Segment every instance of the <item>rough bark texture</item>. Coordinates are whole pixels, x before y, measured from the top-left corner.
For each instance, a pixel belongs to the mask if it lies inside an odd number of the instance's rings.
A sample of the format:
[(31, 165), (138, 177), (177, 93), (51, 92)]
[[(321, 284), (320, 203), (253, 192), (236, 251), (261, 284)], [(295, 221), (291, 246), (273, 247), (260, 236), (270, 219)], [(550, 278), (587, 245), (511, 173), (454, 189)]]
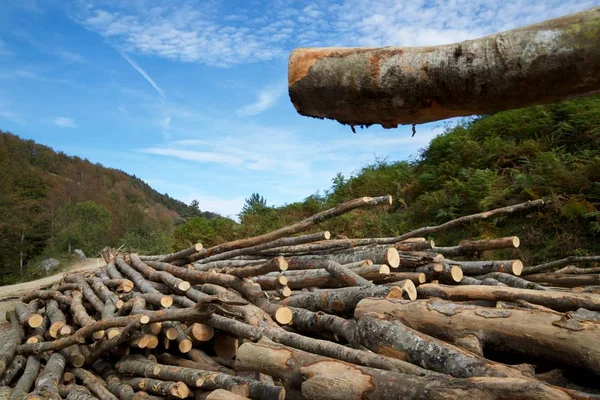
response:
[(90, 392), (100, 399), (105, 400), (119, 400), (107, 387), (104, 381), (100, 377), (93, 373), (87, 370), (80, 368), (71, 368), (69, 371), (75, 375), (77, 379), (81, 381)]
[(31, 355), (32, 356), (28, 356), (26, 366), (24, 371), (22, 375), (13, 389), (10, 396), (10, 400), (22, 400), (31, 389), (32, 388), (37, 377), (41, 366), (40, 357)]
[(292, 102), (300, 114), (320, 118), (330, 118), (349, 125), (363, 125), (380, 124), (387, 129), (402, 124), (418, 124), (454, 117), (488, 113), (552, 102), (575, 96), (590, 95), (600, 92), (600, 56), (596, 50), (600, 45), (600, 9), (596, 8), (576, 14), (470, 41), (433, 47), (333, 48), (295, 49), (290, 55), (288, 76), (289, 92)]
[(122, 380), (124, 383), (129, 385), (135, 389), (168, 397), (185, 398), (189, 396), (190, 390), (186, 384), (182, 382), (165, 381), (149, 378), (140, 378), (132, 377), (134, 378), (127, 377)]
[(501, 282), (509, 286), (517, 288), (539, 290), (544, 291), (548, 289), (543, 286), (538, 284), (506, 273), (500, 272), (492, 272), (482, 276), (478, 276), (479, 279), (491, 278)]
[(578, 264), (595, 263), (600, 262), (600, 256), (570, 256), (563, 259), (553, 261), (546, 263), (524, 268), (523, 275), (528, 275), (542, 272), (551, 270), (557, 268), (572, 264)]
[(11, 324), (11, 330), (7, 333), (6, 340), (0, 348), (0, 375), (1, 377), (11, 363), (17, 352), (18, 345), (23, 341), (24, 335), (24, 331), (16, 314), (13, 310), (9, 310), (6, 314), (6, 318)]
[(493, 272), (501, 272), (520, 276), (523, 270), (523, 263), (519, 260), (473, 261), (455, 261), (447, 259), (444, 260), (444, 264), (451, 265), (458, 265), (462, 270), (465, 275), (484, 275)]
[(443, 299), (456, 301), (481, 300), (504, 301), (514, 302), (517, 300), (524, 300), (531, 303), (541, 305), (559, 311), (567, 311), (576, 310), (580, 308), (596, 311), (600, 311), (600, 296), (586, 293), (576, 293), (543, 291), (495, 286), (453, 286), (433, 284), (425, 284), (417, 287), (418, 297), (438, 297)]
[(61, 399), (58, 389), (58, 385), (63, 374), (66, 364), (66, 358), (60, 353), (53, 353), (46, 364), (43, 371), (37, 379), (35, 389), (32, 395), (28, 395), (33, 398), (40, 397), (44, 399)]
[(9, 366), (1, 377), (0, 380), (0, 386), (9, 386), (13, 380), (17, 376), (18, 376), (25, 367), (26, 362), (26, 358), (21, 355), (16, 355)]
[(388, 320), (397, 320), (409, 327), (444, 340), (456, 341), (464, 336), (475, 335), (484, 347), (489, 346), (499, 351), (515, 352), (547, 359), (566, 365), (593, 371), (600, 375), (600, 344), (596, 339), (600, 332), (600, 323), (596, 321), (581, 320), (551, 311), (516, 309), (506, 310), (458, 304), (438, 299), (420, 300), (412, 302), (389, 299), (365, 299), (358, 304), (355, 311), (355, 317), (359, 318), (370, 313), (374, 313)]
[(600, 285), (600, 274), (584, 274), (580, 273), (576, 274), (560, 274), (539, 274), (527, 275), (526, 280), (550, 286), (571, 287), (586, 286)]

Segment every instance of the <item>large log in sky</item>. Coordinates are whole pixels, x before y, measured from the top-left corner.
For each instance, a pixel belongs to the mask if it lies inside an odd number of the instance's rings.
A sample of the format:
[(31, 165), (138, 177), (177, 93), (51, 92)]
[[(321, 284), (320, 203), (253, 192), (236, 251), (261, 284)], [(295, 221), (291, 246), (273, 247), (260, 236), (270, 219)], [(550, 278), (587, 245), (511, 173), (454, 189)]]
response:
[(563, 99), (600, 93), (600, 7), (586, 11), (478, 39), (452, 44), (428, 47), (336, 48), (302, 48), (294, 50), (290, 55), (288, 73), (289, 92), (292, 102), (300, 114), (313, 117), (334, 119), (349, 126), (379, 124), (386, 128), (393, 128), (400, 124), (419, 124), (454, 117), (488, 113), (557, 101)]

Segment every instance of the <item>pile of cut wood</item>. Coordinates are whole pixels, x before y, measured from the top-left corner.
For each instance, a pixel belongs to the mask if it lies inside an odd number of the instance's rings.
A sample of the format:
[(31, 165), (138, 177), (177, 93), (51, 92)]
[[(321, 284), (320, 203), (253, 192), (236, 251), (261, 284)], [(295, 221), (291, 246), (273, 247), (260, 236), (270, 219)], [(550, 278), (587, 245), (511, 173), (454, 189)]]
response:
[(543, 201), (533, 201), (477, 214), (388, 238), (330, 239), (329, 231), (294, 236), (324, 221), (360, 207), (391, 204), (390, 196), (356, 199), (277, 231), (204, 249), (200, 244), (173, 254), (148, 256), (123, 253), (107, 248), (102, 252), (107, 264), (88, 274), (67, 274), (61, 283), (28, 294), (6, 315), (11, 324), (0, 351), (0, 384), (13, 386), (11, 399), (137, 399), (194, 397), (198, 399), (455, 399), (572, 399), (597, 398), (600, 361), (600, 294), (596, 294), (599, 268), (589, 268), (599, 257), (574, 257), (527, 268), (517, 259), (487, 261), (485, 251), (498, 250), (506, 254), (520, 246), (518, 237), (465, 241), (453, 247), (438, 247), (427, 238), (440, 231), (477, 220), (540, 207)]

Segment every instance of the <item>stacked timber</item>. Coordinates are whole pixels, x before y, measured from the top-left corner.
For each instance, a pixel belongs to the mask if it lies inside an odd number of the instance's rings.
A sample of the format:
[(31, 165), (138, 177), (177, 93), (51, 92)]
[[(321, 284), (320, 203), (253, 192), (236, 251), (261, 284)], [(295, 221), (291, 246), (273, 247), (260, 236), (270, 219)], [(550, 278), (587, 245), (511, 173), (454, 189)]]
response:
[(521, 242), (515, 237), (464, 241), (454, 246), (438, 247), (430, 237), (437, 232), (480, 219), (515, 212), (523, 212), (542, 205), (538, 200), (464, 217), (437, 226), (425, 227), (391, 238), (332, 239), (329, 232), (304, 233), (322, 222), (360, 207), (390, 205), (391, 197), (359, 198), (270, 233), (205, 248), (199, 244), (171, 254), (153, 255), (125, 254), (106, 247), (102, 253), (107, 264), (91, 272), (67, 274), (60, 283), (28, 293), (6, 315), (11, 324), (0, 348), (0, 384), (12, 387), (11, 399), (150, 399), (163, 398), (231, 399), (449, 399), (469, 396), (475, 399), (574, 399), (597, 398), (600, 369), (600, 296), (595, 291), (598, 268), (589, 268), (598, 257), (574, 257), (528, 268), (516, 257), (488, 261), (491, 250), (513, 255)]

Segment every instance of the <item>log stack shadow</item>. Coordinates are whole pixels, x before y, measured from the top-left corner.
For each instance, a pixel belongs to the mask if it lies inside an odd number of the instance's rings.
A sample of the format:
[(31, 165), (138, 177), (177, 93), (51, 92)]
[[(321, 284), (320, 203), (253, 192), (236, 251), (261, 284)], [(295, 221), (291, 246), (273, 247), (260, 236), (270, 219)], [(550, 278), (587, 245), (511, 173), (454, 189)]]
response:
[(520, 259), (486, 260), (486, 252), (500, 250), (507, 254), (521, 245), (518, 237), (468, 240), (450, 247), (438, 247), (429, 236), (444, 229), (497, 215), (527, 211), (544, 204), (539, 200), (476, 214), (388, 238), (331, 239), (329, 231), (297, 235), (324, 221), (360, 207), (389, 205), (392, 197), (359, 198), (267, 234), (204, 248), (199, 244), (175, 253), (159, 255), (124, 254), (106, 247), (102, 253), (107, 264), (91, 272), (66, 275), (60, 283), (29, 293), (6, 315), (12, 327), (1, 342), (0, 357), (0, 384), (12, 387), (11, 399), (144, 399), (167, 398), (230, 399), (448, 399), (469, 396), (478, 399), (569, 399), (600, 398), (600, 299), (597, 268), (588, 268), (599, 257), (572, 257), (526, 268)]

